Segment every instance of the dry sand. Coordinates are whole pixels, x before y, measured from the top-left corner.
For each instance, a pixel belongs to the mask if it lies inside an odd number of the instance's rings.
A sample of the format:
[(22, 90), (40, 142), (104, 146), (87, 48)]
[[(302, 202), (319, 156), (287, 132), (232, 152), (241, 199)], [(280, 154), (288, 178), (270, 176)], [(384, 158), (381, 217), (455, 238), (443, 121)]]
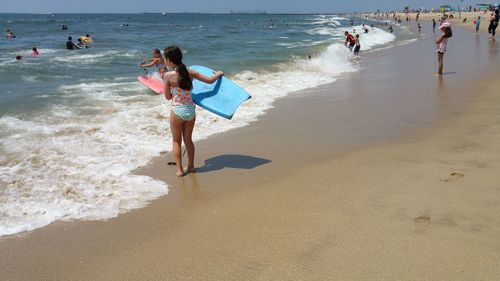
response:
[(365, 60), (370, 67), (345, 76), (336, 83), (294, 95), (276, 102), (276, 107), (256, 123), (197, 143), (199, 174), (176, 180), (173, 167), (165, 166), (168, 155), (157, 158), (149, 165), (137, 171), (174, 184), (169, 195), (140, 210), (136, 210), (106, 222), (57, 223), (30, 233), (0, 240), (0, 280), (494, 280), (500, 276), (500, 141), (500, 82), (487, 75), (498, 61), (498, 46), (474, 41), (469, 33), (458, 33), (454, 38), (456, 54), (470, 51), (472, 55), (444, 64), (453, 71), (441, 80), (431, 77), (436, 58), (428, 58), (427, 48), (433, 53), (432, 36), (413, 44), (383, 51)]

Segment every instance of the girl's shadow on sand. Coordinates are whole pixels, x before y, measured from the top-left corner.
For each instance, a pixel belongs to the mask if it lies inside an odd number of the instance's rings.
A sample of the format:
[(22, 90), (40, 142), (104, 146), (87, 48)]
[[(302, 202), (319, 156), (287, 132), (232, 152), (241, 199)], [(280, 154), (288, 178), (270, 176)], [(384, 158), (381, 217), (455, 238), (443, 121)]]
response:
[(221, 155), (205, 160), (205, 165), (201, 167), (197, 167), (196, 170), (197, 173), (205, 173), (218, 170), (221, 170), (225, 168), (246, 169), (252, 169), (257, 167), (272, 162), (270, 160), (251, 156), (241, 155)]

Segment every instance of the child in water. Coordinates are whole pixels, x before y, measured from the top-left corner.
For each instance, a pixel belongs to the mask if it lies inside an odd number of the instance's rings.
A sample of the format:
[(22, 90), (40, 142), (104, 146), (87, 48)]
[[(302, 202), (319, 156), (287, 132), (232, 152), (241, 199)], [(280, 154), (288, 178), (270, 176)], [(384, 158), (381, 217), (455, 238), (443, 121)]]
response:
[(33, 46), (31, 55), (34, 56), (39, 56), (40, 54), (35, 46), (34, 48)]
[(7, 30), (7, 34), (6, 37), (7, 39), (11, 39), (16, 38), (16, 37), (12, 31), (11, 30)]
[(164, 74), (166, 71), (165, 63), (163, 58), (159, 49), (155, 48), (152, 52), (153, 58), (149, 59), (145, 59), (143, 63), (138, 66), (142, 68), (153, 67), (158, 67), (158, 72), (160, 76), (159, 79), (162, 79)]
[(87, 35), (80, 37), (84, 43), (92, 43), (94, 42), (92, 38), (91, 38), (89, 34), (85, 34)]
[(170, 117), (170, 130), (172, 134), (173, 148), (173, 153), (177, 167), (176, 175), (179, 177), (185, 176), (185, 172), (182, 165), (181, 152), (182, 141), (184, 141), (188, 156), (188, 164), (186, 172), (195, 173), (194, 161), (195, 149), (192, 139), (192, 134), (196, 120), (195, 107), (191, 94), (192, 88), (192, 79), (196, 79), (203, 82), (211, 84), (215, 82), (220, 77), (224, 75), (222, 71), (217, 71), (210, 77), (204, 75), (194, 70), (188, 70), (182, 61), (183, 56), (181, 50), (175, 46), (171, 46), (164, 49), (165, 63), (172, 71), (166, 72), (164, 76), (165, 94), (165, 98), (172, 101)]
[(360, 41), (359, 37), (360, 37), (358, 33), (356, 36), (355, 42), (354, 55), (358, 56), (359, 55), (360, 47)]
[(477, 20), (475, 21), (474, 22), (475, 26), (475, 30), (476, 34), (478, 34), (481, 22), (481, 16), (478, 16)]
[(87, 48), (88, 48), (88, 46), (84, 44), (81, 38), (79, 38), (78, 37), (77, 42), (75, 45), (78, 49)]
[(451, 23), (447, 22), (443, 22), (439, 28), (443, 33), (436, 41), (437, 46), (438, 64), (438, 75), (442, 75), (443, 74), (442, 69), (443, 71), (443, 63), (444, 55), (446, 51), (447, 43), (448, 38), (452, 37)]

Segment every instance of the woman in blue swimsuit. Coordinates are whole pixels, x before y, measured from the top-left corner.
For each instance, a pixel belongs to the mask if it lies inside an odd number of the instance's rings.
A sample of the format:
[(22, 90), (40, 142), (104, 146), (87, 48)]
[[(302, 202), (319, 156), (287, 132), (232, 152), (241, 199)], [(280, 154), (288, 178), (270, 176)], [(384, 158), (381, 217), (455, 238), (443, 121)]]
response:
[(184, 140), (188, 156), (188, 163), (187, 172), (195, 172), (194, 161), (195, 148), (192, 139), (192, 134), (196, 120), (195, 105), (192, 99), (191, 90), (192, 92), (192, 79), (196, 79), (206, 83), (212, 84), (220, 77), (224, 75), (222, 71), (217, 71), (210, 77), (201, 74), (194, 70), (188, 70), (182, 61), (182, 52), (177, 46), (171, 46), (164, 49), (165, 63), (172, 71), (164, 73), (165, 96), (167, 100), (172, 100), (170, 119), (170, 129), (172, 134), (173, 146), (173, 153), (177, 167), (176, 175), (181, 178), (185, 173), (182, 165), (181, 152), (181, 145)]

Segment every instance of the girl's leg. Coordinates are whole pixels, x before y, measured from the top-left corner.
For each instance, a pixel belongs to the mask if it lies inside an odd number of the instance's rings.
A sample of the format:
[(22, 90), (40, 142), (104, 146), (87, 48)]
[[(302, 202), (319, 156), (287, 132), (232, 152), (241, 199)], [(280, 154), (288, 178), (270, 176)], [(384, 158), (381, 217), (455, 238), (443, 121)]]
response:
[(194, 162), (195, 148), (194, 144), (192, 140), (192, 134), (194, 127), (196, 119), (196, 116), (193, 120), (187, 121), (185, 122), (183, 130), (183, 137), (187, 152), (188, 156), (188, 164), (187, 171), (190, 172), (195, 172)]
[(438, 53), (438, 75), (442, 75), (443, 71), (442, 73), (443, 67), (443, 60), (444, 54), (440, 53)]
[(182, 163), (181, 154), (182, 134), (184, 125), (184, 121), (177, 116), (171, 111), (170, 118), (170, 128), (172, 136), (173, 146), (173, 155), (176, 163), (177, 169), (176, 174), (179, 178), (184, 175)]

